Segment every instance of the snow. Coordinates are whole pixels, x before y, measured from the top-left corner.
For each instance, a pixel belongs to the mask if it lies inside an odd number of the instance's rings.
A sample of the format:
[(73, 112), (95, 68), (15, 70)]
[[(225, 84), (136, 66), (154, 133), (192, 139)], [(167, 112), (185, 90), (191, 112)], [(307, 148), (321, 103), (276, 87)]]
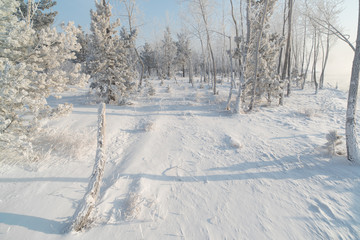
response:
[[(70, 136), (80, 136), (94, 140), (70, 144), (77, 146), (82, 154), (70, 155), (64, 151), (64, 155), (49, 153), (41, 162), (7, 166), (3, 164), (0, 169), (0, 239), (65, 239), (74, 240), (87, 239), (313, 239), (360, 239), (360, 207), (357, 201), (360, 197), (360, 165), (349, 162), (344, 156), (330, 156), (326, 150), (326, 133), (335, 130), (343, 137), (345, 132), (346, 92), (329, 88), (322, 90), (315, 96), (311, 87), (304, 91), (294, 90), (291, 97), (286, 99), (283, 107), (261, 106), (248, 114), (233, 115), (225, 110), (229, 84), (218, 85), (219, 95), (213, 96), (210, 88), (192, 88), (186, 79), (178, 79), (178, 85), (172, 80), (166, 80), (163, 86), (156, 80), (150, 80), (157, 93), (151, 97), (145, 89), (129, 106), (107, 106), (105, 145), (107, 160), (99, 197), (91, 228), (79, 233), (64, 233), (78, 205), (84, 196), (95, 160), (97, 115), (97, 105), (88, 105), (86, 91), (66, 93), (62, 99), (51, 99), (50, 103), (62, 103), (66, 100), (75, 105), (72, 115), (51, 121), (46, 125), (53, 131), (61, 131)], [(59, 142), (64, 134), (58, 134)]]

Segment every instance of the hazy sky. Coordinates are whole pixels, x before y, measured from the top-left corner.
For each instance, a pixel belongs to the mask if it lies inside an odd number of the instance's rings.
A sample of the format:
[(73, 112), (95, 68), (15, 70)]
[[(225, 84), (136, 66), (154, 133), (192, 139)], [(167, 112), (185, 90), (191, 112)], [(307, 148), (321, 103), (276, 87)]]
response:
[[(147, 39), (154, 39), (156, 35), (162, 35), (166, 25), (172, 26), (180, 22), (178, 14), (181, 8), (180, 1), (178, 0), (138, 0), (137, 3), (141, 14), (139, 23), (143, 24), (140, 29), (139, 42), (143, 42)], [(328, 69), (328, 79), (332, 84), (336, 84), (337, 81), (340, 87), (347, 88), (350, 76), (353, 53), (351, 49), (344, 43), (338, 40), (330, 53)], [(80, 24), (85, 30), (89, 30), (90, 20), (90, 9), (94, 9), (95, 5), (93, 0), (58, 0), (57, 5), (54, 10), (58, 11), (58, 15), (55, 24), (56, 26), (62, 22), (74, 21), (76, 25)], [(344, 9), (340, 17), (344, 32), (349, 33), (351, 37), (351, 41), (355, 43), (357, 21), (358, 1), (356, 0), (344, 0)], [(115, 6), (113, 11), (114, 15), (120, 15), (120, 13)]]

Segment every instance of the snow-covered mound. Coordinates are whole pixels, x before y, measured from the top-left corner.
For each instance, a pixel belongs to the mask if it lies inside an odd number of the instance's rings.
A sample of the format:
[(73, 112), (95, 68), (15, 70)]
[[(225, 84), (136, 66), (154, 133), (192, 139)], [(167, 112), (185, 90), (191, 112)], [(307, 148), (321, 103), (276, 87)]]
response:
[[(52, 134), (53, 144), (68, 142), (79, 145), (80, 153), (71, 148), (74, 154), (67, 153), (68, 147), (57, 148), (40, 162), (17, 166), (1, 166), (0, 189), (0, 239), (220, 239), (360, 239), (360, 206), (357, 202), (360, 197), (360, 166), (347, 161), (344, 156), (333, 156), (328, 153), (326, 133), (336, 130), (340, 137), (344, 135), (346, 99), (346, 93), (332, 89), (323, 89), (315, 96), (312, 90), (294, 91), (291, 97), (286, 99), (283, 107), (262, 106), (247, 114), (234, 115), (224, 110), (228, 89), (228, 85), (219, 86), (220, 95), (213, 96), (208, 88), (193, 88), (185, 81), (167, 81), (161, 87), (158, 80), (153, 80), (154, 94), (149, 94), (146, 90), (129, 106), (107, 106), (106, 146), (107, 164), (92, 228), (80, 233), (64, 233), (77, 206), (84, 195), (94, 162), (97, 114), (97, 106), (80, 104), (81, 95), (66, 98), (76, 100), (73, 114), (49, 123), (49, 127), (55, 132), (66, 133), (67, 139), (63, 139), (63, 134)], [(77, 139), (81, 136), (82, 141), (69, 141), (71, 134)], [(341, 153), (345, 144), (336, 145)]]

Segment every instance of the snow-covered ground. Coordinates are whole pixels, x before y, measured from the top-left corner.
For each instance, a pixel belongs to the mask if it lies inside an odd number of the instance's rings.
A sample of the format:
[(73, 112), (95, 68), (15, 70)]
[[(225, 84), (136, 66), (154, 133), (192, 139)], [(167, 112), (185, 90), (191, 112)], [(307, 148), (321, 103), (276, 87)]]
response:
[(45, 157), (38, 162), (19, 166), (2, 165), (0, 172), (0, 239), (157, 239), (360, 239), (360, 165), (348, 162), (345, 157), (331, 157), (323, 146), (326, 142), (326, 134), (332, 129), (344, 136), (346, 93), (332, 89), (323, 89), (315, 96), (312, 89), (302, 91), (294, 90), (292, 96), (286, 99), (284, 107), (258, 107), (253, 113), (236, 115), (224, 111), (229, 86), (219, 86), (220, 94), (214, 97), (206, 85), (204, 89), (193, 88), (184, 80), (180, 80), (178, 85), (172, 80), (160, 86), (158, 80), (152, 80), (157, 93), (151, 97), (145, 92), (134, 100), (132, 106), (107, 106), (106, 150), (108, 158), (98, 204), (96, 208), (95, 221), (91, 228), (81, 233), (63, 233), (83, 196), (94, 164), (96, 141), (97, 106), (87, 104), (86, 92), (69, 93), (59, 100), (50, 101), (71, 101), (75, 106), (71, 115), (47, 123), (50, 131), (38, 140)]

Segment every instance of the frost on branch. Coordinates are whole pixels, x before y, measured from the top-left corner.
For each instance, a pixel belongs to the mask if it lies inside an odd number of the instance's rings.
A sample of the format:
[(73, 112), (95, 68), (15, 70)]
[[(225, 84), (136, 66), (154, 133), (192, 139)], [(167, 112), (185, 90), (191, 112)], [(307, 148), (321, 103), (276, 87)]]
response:
[(73, 221), (71, 225), (69, 230), (80, 231), (89, 226), (92, 222), (91, 215), (96, 203), (99, 192), (106, 161), (105, 146), (105, 114), (106, 106), (103, 102), (99, 107), (98, 114), (98, 127), (97, 146), (96, 157), (92, 175), (91, 175), (87, 191), (82, 201), (79, 205), (73, 217)]
[(134, 90), (135, 84), (133, 81), (135, 75), (127, 58), (127, 44), (126, 40), (120, 38), (117, 34), (116, 28), (120, 26), (119, 19), (113, 23), (110, 22), (111, 12), (111, 6), (105, 2), (105, 4), (96, 2), (96, 11), (91, 11), (91, 32), (89, 46), (89, 56), (87, 60), (87, 67), (92, 79), (91, 87), (104, 103), (124, 104), (130, 92)]
[(7, 8), (0, 6), (0, 19), (8, 20), (0, 28), (0, 143), (0, 161), (13, 157), (18, 158), (23, 155), (28, 158), (32, 158), (32, 151), (30, 141), (39, 127), (41, 119), (62, 114), (70, 111), (70, 105), (63, 105), (53, 109), (47, 103), (47, 98), (51, 95), (55, 95), (65, 91), (72, 85), (82, 85), (88, 80), (88, 76), (81, 74), (79, 65), (73, 64), (72, 61), (75, 57), (75, 52), (80, 50), (80, 46), (77, 42), (76, 34), (79, 30), (71, 23), (63, 27), (63, 32), (59, 33), (55, 28), (44, 28), (37, 32), (24, 22), (12, 17), (11, 13), (15, 14), (18, 6), (14, 1), (6, 0), (4, 4)]
[(338, 149), (339, 147), (343, 142), (341, 139), (343, 137), (338, 135), (336, 130), (332, 131), (328, 131), (330, 132), (326, 135), (327, 142), (325, 145), (325, 146), (330, 154), (333, 155), (344, 155), (344, 153), (342, 150)]

